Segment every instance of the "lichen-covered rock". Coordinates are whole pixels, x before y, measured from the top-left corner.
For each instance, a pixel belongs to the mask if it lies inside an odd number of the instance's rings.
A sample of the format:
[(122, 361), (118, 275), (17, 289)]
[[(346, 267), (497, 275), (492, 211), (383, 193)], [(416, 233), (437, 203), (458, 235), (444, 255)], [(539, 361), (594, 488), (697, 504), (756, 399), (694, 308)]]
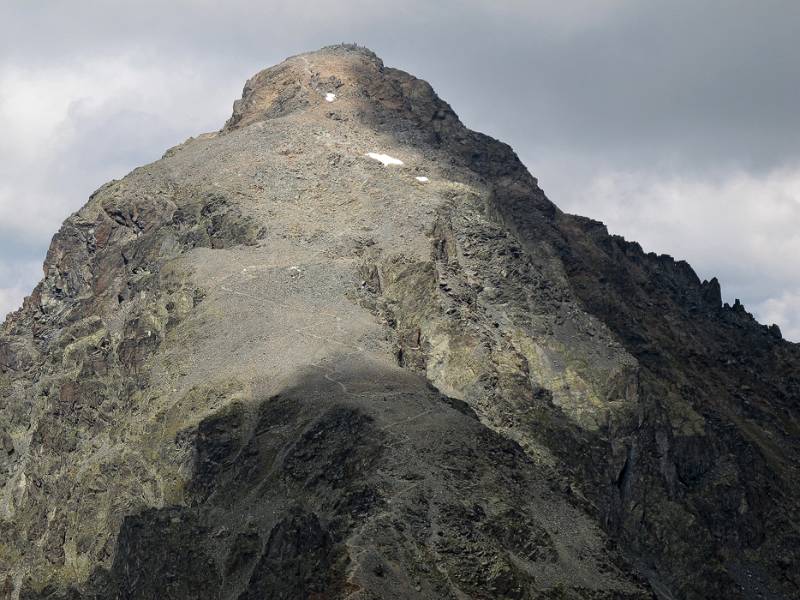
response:
[[(372, 52), (352, 46), (338, 46), (291, 58), (251, 78), (225, 127), (170, 149), (163, 158), (99, 189), (53, 238), (41, 282), (0, 333), (0, 595), (9, 598), (221, 598), (794, 598), (800, 593), (798, 515), (800, 349), (754, 321), (742, 306), (722, 306), (718, 281), (701, 282), (686, 263), (644, 252), (589, 219), (563, 214), (549, 201), (508, 145), (466, 129), (427, 83), (384, 65)], [(394, 158), (383, 166), (368, 153)]]

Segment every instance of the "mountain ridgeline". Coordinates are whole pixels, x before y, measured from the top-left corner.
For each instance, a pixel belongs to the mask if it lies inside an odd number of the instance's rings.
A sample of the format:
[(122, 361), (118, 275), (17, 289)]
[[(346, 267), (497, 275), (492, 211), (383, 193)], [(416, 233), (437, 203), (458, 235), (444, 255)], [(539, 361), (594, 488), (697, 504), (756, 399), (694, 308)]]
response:
[(466, 128), (426, 82), (385, 65), (366, 48), (337, 45), (289, 59), (249, 79), (223, 130), (189, 139), (154, 162), (102, 187), (57, 232), (45, 260), (43, 280), (0, 330), (0, 598), (10, 600), (117, 599), (661, 599), (789, 599), (800, 596), (800, 346), (783, 340), (777, 327), (760, 326), (740, 304), (723, 305), (717, 280), (700, 281), (687, 263), (652, 254), (608, 232), (600, 222), (559, 211), (507, 145)]

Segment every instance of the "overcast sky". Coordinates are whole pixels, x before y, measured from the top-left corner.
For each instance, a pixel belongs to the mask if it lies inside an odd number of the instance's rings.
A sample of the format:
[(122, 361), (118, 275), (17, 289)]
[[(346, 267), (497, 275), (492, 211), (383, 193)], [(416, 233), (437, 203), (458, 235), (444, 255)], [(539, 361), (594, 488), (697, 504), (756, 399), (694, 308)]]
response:
[(428, 80), (469, 126), (510, 143), (560, 208), (605, 221), (611, 231), (640, 242), (644, 248), (688, 260), (703, 279), (718, 275), (726, 301), (738, 298), (764, 323), (778, 322), (786, 338), (800, 341), (800, 4), (797, 0), (501, 0), (368, 2), (363, 1), (145, 0), (0, 0), (0, 314), (16, 308), (41, 276), (41, 263), (52, 233), (102, 183), (161, 156), (164, 150), (192, 135), (221, 127), (248, 76), (291, 55), (340, 41), (370, 46), (387, 63)]

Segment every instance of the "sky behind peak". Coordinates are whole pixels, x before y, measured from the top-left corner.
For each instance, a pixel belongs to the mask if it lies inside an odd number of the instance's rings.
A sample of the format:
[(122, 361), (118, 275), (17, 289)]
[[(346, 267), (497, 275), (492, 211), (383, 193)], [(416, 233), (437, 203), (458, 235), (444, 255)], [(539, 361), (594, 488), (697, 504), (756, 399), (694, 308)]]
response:
[(0, 206), (0, 314), (16, 307), (41, 276), (41, 263), (50, 238), (64, 218), (79, 207), (104, 182), (160, 157), (166, 149), (197, 133), (221, 128), (249, 75), (294, 54), (341, 41), (369, 46), (388, 64), (427, 79), (468, 125), (511, 144), (555, 203), (563, 209), (605, 221), (611, 231), (640, 242), (644, 248), (688, 260), (701, 277), (719, 276), (726, 301), (738, 298), (765, 323), (777, 322), (788, 339), (800, 341), (800, 90), (797, 32), (800, 28), (800, 3), (793, 0), (671, 0), (575, 0), (568, 3), (522, 0), (379, 3), (363, 1), (322, 2), (188, 1), (45, 0), (0, 3)]

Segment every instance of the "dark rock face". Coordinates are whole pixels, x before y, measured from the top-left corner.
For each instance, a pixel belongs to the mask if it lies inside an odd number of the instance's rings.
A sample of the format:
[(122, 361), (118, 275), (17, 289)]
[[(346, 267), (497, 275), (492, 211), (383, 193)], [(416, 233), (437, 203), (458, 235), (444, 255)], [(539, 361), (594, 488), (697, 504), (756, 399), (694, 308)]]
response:
[[(48, 253), (43, 281), (0, 331), (0, 571), (5, 598), (365, 598), (792, 598), (800, 596), (799, 457), (800, 348), (755, 321), (740, 304), (722, 306), (719, 282), (701, 282), (688, 265), (610, 235), (602, 224), (558, 211), (507, 145), (467, 129), (427, 83), (384, 65), (368, 50), (341, 45), (290, 59), (251, 78), (224, 129), (170, 149), (164, 158), (102, 188), (60, 229)], [(381, 167), (367, 153), (387, 154), (403, 163)]]
[[(765, 593), (764, 582), (771, 578), (788, 584), (794, 580), (787, 565), (798, 566), (798, 537), (791, 524), (797, 520), (798, 473), (797, 401), (800, 396), (797, 346), (780, 342), (769, 329), (755, 322), (744, 310), (721, 305), (717, 280), (700, 283), (688, 264), (646, 254), (616, 238), (603, 237), (607, 245), (601, 252), (569, 252), (566, 267), (584, 306), (610, 326), (641, 364), (640, 385), (647, 401), (646, 430), (635, 435), (630, 447), (638, 456), (634, 469), (652, 474), (636, 474), (622, 498), (622, 508), (637, 506), (645, 516), (644, 523), (632, 525), (630, 516), (622, 514), (616, 520), (624, 535), (638, 546), (662, 546), (669, 558), (687, 569), (702, 563), (707, 579), (703, 587), (723, 596), (729, 588), (744, 587), (746, 596)], [(670, 523), (656, 507), (668, 502), (678, 504), (685, 512), (681, 518), (698, 524), (691, 546), (663, 535)], [(703, 418), (703, 432), (685, 432), (672, 398), (679, 398)], [(587, 229), (564, 223), (565, 241), (574, 247)], [(783, 564), (767, 559), (772, 565), (767, 568), (762, 559), (781, 556)]]
[[(563, 263), (571, 287), (585, 310), (605, 323), (639, 363), (638, 384), (643, 411), (638, 422), (596, 439), (596, 450), (586, 457), (563, 451), (564, 460), (578, 467), (608, 527), (642, 559), (642, 568), (657, 581), (664, 579), (679, 595), (729, 597), (739, 589), (743, 597), (770, 596), (770, 579), (791, 594), (797, 583), (787, 566), (797, 564), (798, 537), (791, 524), (798, 516), (796, 480), (799, 447), (797, 438), (798, 346), (780, 341), (771, 329), (759, 324), (740, 306), (721, 305), (718, 281), (701, 282), (686, 262), (642, 252), (640, 246), (609, 235), (600, 223), (565, 214), (546, 226), (512, 201), (501, 199), (497, 210), (501, 220), (514, 230), (524, 247), (535, 248), (546, 235)], [(597, 464), (621, 445), (626, 457), (613, 488), (602, 497), (605, 482), (597, 476)], [(681, 580), (668, 571), (702, 573), (700, 580)]]
[[(481, 426), (472, 412), (457, 409), (417, 377), (393, 370), (383, 372), (352, 371), (342, 364), (343, 384), (361, 387), (357, 399), (317, 374), (252, 408), (236, 405), (201, 422), (193, 436), (194, 472), (187, 506), (152, 509), (124, 518), (110, 569), (96, 571), (82, 590), (26, 592), (24, 598), (214, 598), (305, 598), (382, 597), (456, 598), (455, 590), (474, 596), (527, 598), (533, 590), (583, 589), (593, 598), (650, 598), (643, 585), (614, 549), (601, 546), (602, 535), (578, 509), (560, 505), (559, 496), (517, 445)], [(405, 401), (388, 415), (382, 411), (387, 391), (402, 388)], [(426, 416), (413, 431), (392, 430), (419, 415)], [(444, 431), (459, 431), (465, 434), (441, 443)], [(573, 570), (592, 574), (569, 581)], [(560, 517), (578, 522), (555, 526)], [(555, 589), (550, 578), (562, 581)]]

